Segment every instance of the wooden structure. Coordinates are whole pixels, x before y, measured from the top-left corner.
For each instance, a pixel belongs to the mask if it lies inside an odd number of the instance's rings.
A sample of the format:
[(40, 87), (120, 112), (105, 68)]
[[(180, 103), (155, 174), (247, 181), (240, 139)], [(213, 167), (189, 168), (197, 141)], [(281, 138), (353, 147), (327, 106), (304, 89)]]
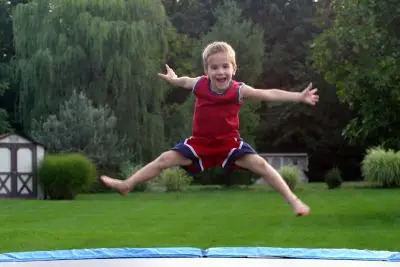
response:
[(26, 137), (11, 133), (7, 133), (5, 134), (0, 134), (0, 198), (43, 198), (43, 193), (39, 182), (38, 171), (38, 167), (44, 156), (45, 151), (44, 146)]

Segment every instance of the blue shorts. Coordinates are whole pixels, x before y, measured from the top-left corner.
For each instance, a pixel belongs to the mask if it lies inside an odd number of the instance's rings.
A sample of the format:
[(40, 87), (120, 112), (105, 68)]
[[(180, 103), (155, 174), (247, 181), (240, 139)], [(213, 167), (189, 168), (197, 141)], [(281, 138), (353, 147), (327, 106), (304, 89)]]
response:
[(178, 152), (183, 156), (192, 160), (192, 164), (188, 166), (181, 166), (192, 175), (203, 171), (211, 167), (220, 166), (226, 169), (235, 168), (240, 168), (234, 164), (234, 161), (246, 154), (252, 154), (257, 153), (248, 143), (244, 142), (242, 138), (238, 138), (232, 137), (221, 140), (217, 140), (195, 137), (191, 137), (180, 142), (171, 149)]

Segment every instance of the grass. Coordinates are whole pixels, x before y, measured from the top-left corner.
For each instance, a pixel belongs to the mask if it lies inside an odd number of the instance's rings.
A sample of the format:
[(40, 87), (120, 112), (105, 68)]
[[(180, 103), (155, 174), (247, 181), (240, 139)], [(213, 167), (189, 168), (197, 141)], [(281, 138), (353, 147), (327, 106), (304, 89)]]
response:
[(398, 239), (400, 235), (400, 189), (384, 189), (360, 188), (355, 186), (333, 190), (328, 190), (323, 186), (311, 184), (297, 194), (312, 207), (312, 215), (300, 218), (293, 216), (290, 208), (277, 193), (267, 190), (199, 190), (183, 193), (137, 193), (124, 197), (114, 194), (81, 195), (73, 201), (0, 200), (0, 253), (19, 251), (110, 247), (159, 247), (182, 246), (205, 248), (220, 246), (258, 246), (281, 247), (326, 248), (350, 248), (400, 251)]

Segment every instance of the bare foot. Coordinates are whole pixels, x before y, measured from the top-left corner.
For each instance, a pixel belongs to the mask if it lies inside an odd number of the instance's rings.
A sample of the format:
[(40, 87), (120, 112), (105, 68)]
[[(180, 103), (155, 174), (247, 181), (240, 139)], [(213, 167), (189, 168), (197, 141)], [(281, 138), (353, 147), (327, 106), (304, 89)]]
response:
[(130, 189), (123, 181), (116, 179), (111, 178), (103, 175), (103, 176), (100, 177), (100, 182), (102, 182), (105, 186), (115, 190), (119, 192), (120, 195), (124, 196), (128, 194), (130, 190)]
[(301, 201), (302, 200), (296, 199), (292, 205), (296, 216), (307, 216), (310, 212), (310, 207)]

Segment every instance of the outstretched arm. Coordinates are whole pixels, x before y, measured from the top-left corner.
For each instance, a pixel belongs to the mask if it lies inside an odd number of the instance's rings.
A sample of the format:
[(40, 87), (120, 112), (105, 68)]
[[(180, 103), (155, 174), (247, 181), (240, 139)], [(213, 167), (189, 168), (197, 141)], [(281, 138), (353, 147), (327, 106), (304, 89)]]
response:
[(312, 88), (312, 82), (301, 92), (293, 92), (277, 89), (256, 89), (249, 86), (245, 84), (241, 89), (241, 98), (244, 99), (248, 98), (249, 99), (256, 99), (266, 101), (271, 101), (294, 102), (300, 102), (312, 105), (314, 105), (319, 101), (319, 97), (316, 93), (318, 88)]
[(158, 76), (170, 83), (171, 85), (181, 87), (187, 89), (192, 89), (194, 86), (197, 80), (197, 78), (193, 78), (185, 76), (179, 77), (178, 77), (172, 69), (167, 65), (166, 66), (167, 73), (166, 74), (158, 73)]

